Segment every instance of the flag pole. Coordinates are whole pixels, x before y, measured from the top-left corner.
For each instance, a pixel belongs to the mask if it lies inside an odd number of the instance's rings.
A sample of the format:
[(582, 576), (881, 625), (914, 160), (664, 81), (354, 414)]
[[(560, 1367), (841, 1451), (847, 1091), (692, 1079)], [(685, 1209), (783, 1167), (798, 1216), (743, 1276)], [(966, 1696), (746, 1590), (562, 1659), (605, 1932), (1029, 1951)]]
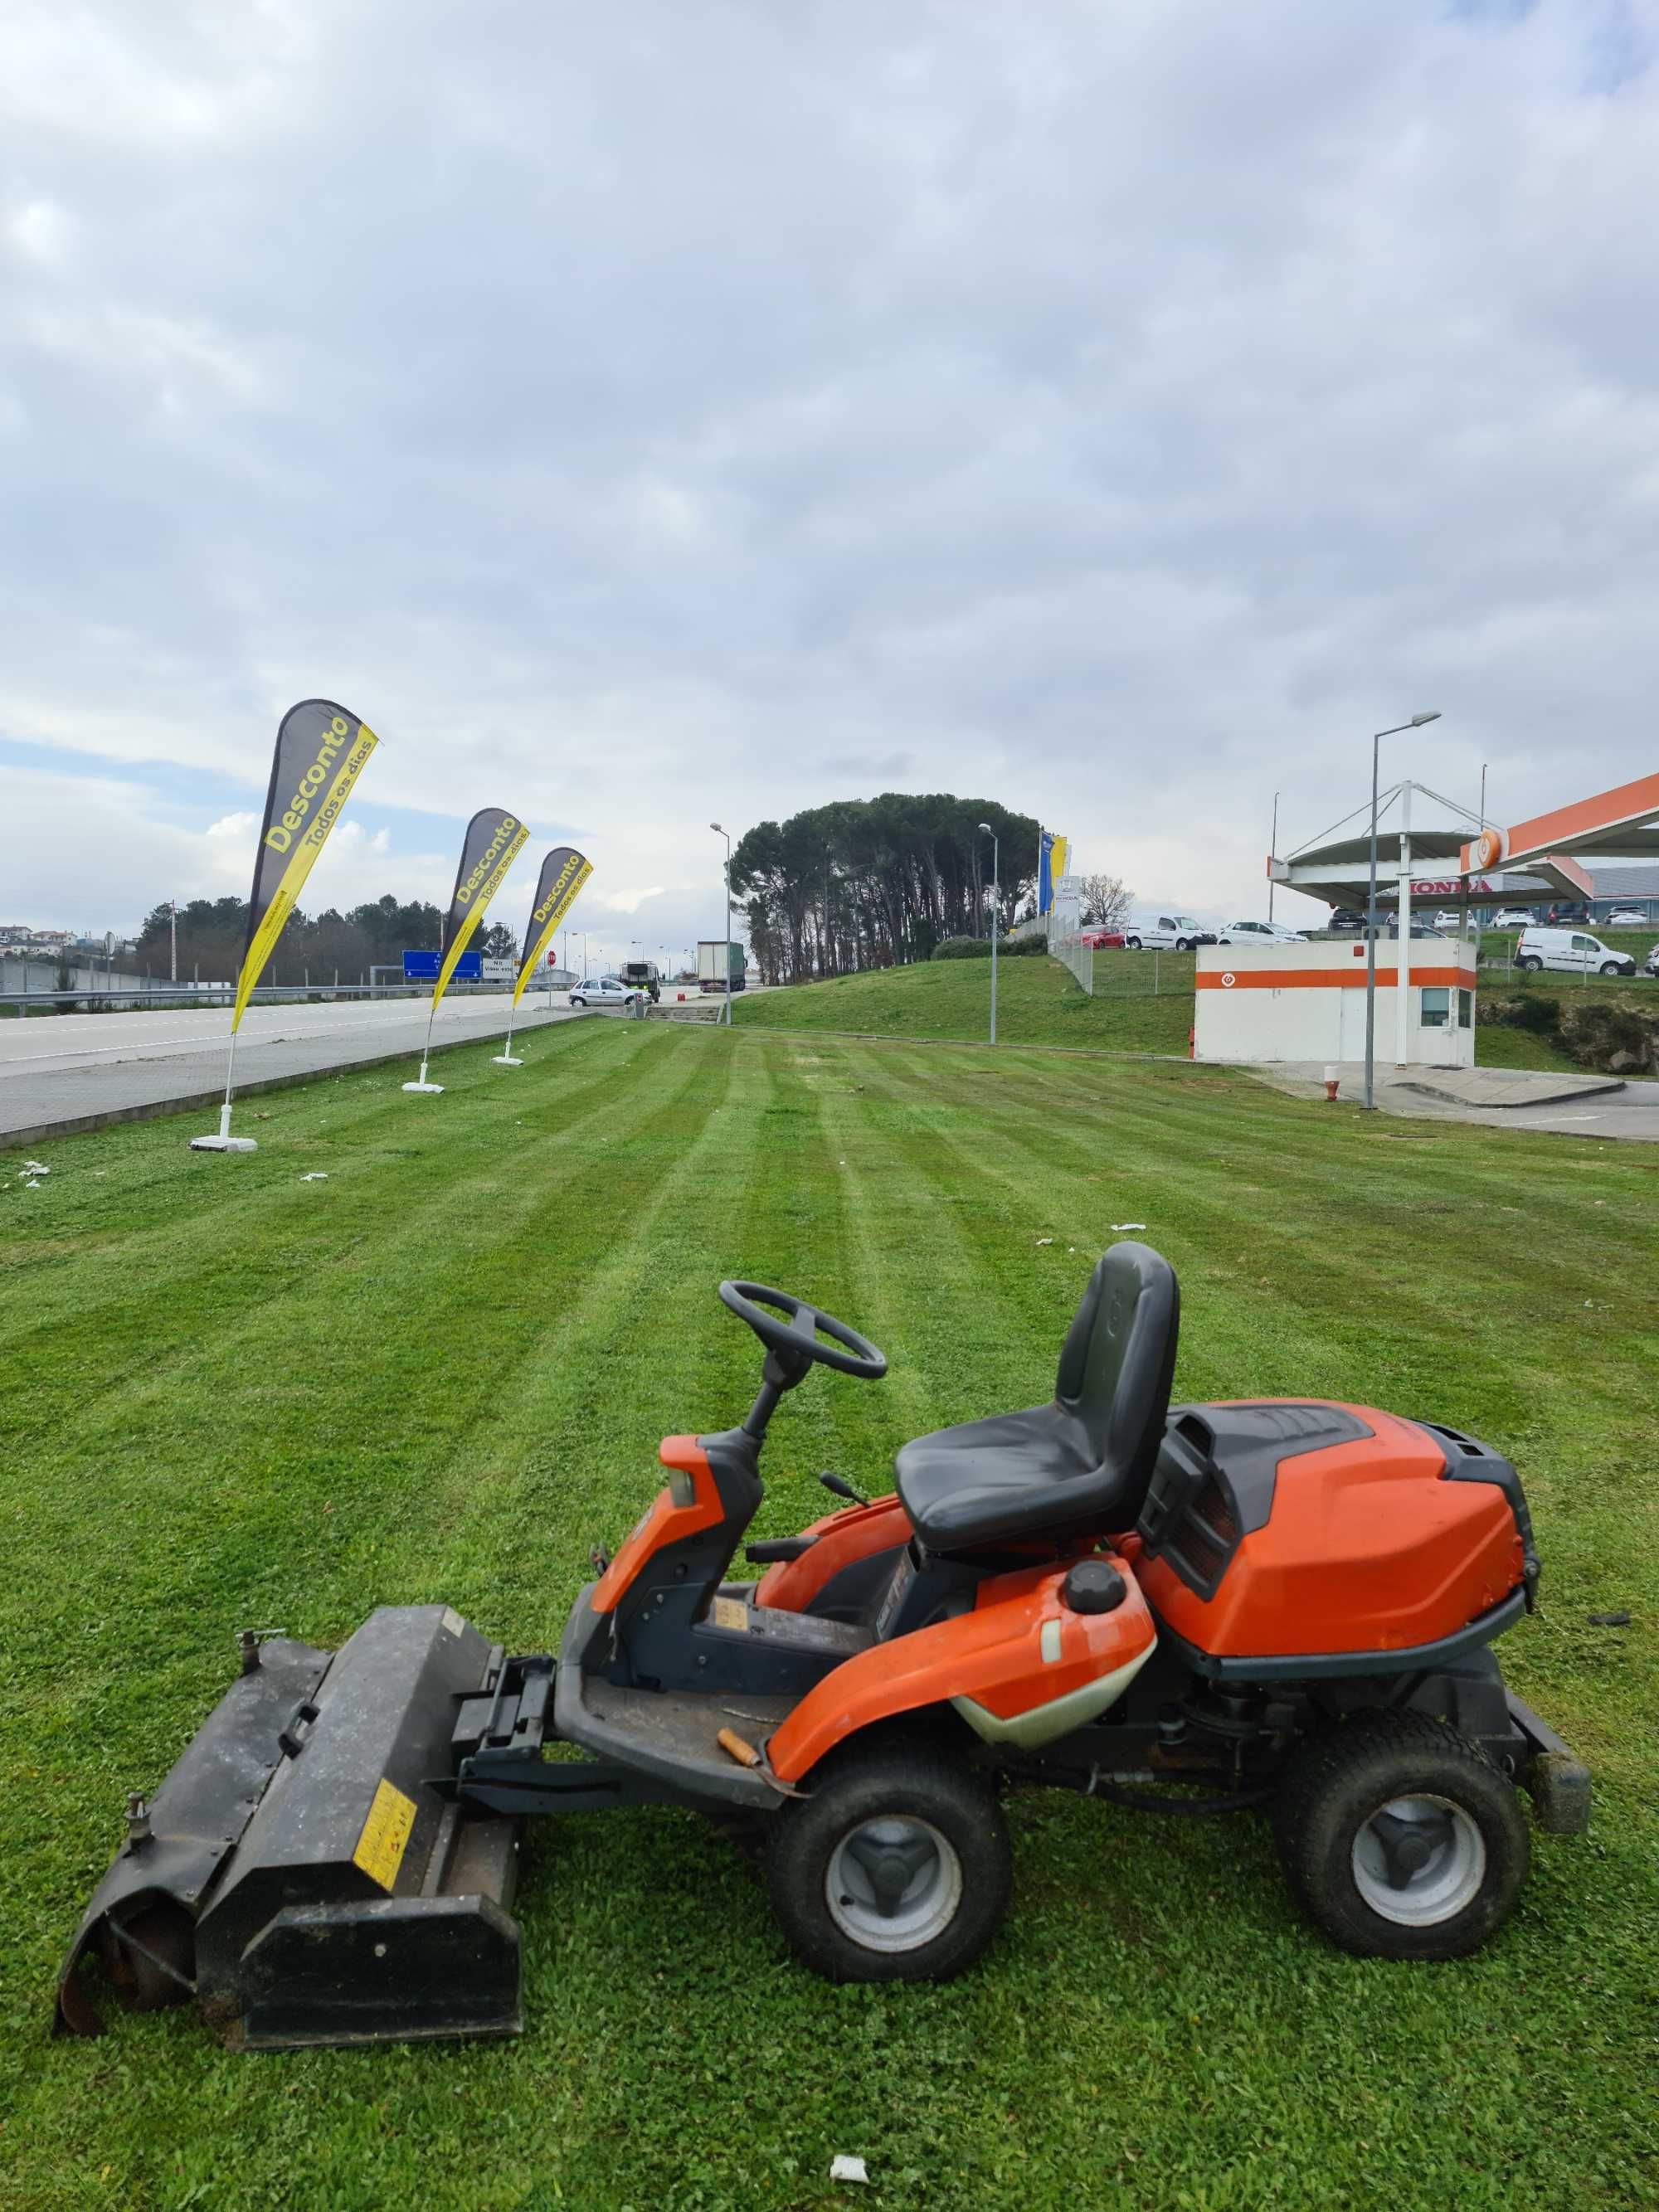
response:
[(493, 1064), (508, 1066), (522, 1066), (522, 1059), (512, 1055), (512, 1045), (518, 995), (516, 989), (509, 1006), (509, 1022), (504, 1049), (501, 1054), (493, 1056)]
[(422, 1051), (419, 1079), (416, 1082), (404, 1084), (402, 1087), (407, 1092), (441, 1094), (444, 1086), (430, 1083), (428, 1079), (428, 1069), (437, 1001), (436, 988), (428, 1012), (428, 1027)]
[(238, 1030), (234, 1022), (229, 1034), (226, 1085), (216, 1134), (194, 1138), (190, 1140), (191, 1150), (208, 1152), (252, 1152), (258, 1149), (257, 1141), (250, 1138), (231, 1137), (230, 1131), (234, 1085), (234, 1071)]

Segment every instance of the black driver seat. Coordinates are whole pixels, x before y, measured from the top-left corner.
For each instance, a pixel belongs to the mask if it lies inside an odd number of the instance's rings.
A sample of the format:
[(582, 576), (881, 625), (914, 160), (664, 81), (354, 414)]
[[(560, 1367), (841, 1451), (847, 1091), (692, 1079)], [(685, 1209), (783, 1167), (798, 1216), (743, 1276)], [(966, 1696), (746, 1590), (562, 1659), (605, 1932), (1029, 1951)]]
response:
[(1179, 1291), (1175, 1272), (1161, 1255), (1138, 1242), (1115, 1244), (1097, 1264), (1066, 1336), (1050, 1404), (934, 1431), (902, 1447), (895, 1461), (898, 1496), (915, 1531), (929, 1551), (955, 1553), (1018, 1539), (1105, 1532), (1132, 1524), (1139, 1510), (1166, 1424), (1178, 1334)]

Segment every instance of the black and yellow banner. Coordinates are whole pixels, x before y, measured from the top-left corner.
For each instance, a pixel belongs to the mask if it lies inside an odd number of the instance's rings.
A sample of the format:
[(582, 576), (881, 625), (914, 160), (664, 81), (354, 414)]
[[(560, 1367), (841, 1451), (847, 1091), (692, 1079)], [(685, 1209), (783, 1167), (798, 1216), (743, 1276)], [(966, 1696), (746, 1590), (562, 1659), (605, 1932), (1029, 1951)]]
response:
[(562, 846), (550, 852), (544, 861), (526, 937), (524, 953), (512, 1001), (516, 1006), (552, 938), (592, 871), (590, 861), (569, 846)]
[(451, 904), (442, 933), (443, 957), (432, 999), (434, 1012), (456, 965), (508, 869), (528, 839), (529, 831), (515, 815), (506, 810), (486, 807), (473, 816), (466, 832)]
[(234, 1033), (307, 877), (378, 740), (368, 727), (336, 702), (308, 699), (289, 709), (279, 726), (251, 896), (247, 944), (239, 976), (231, 1030)]

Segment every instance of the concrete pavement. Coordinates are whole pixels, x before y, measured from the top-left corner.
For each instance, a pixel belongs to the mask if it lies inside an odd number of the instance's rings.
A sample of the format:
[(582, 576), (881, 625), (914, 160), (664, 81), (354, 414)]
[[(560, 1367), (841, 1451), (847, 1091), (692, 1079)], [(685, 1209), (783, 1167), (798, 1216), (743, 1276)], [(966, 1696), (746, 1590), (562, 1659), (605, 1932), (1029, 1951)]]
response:
[[(34, 1144), (50, 1137), (193, 1107), (216, 1108), (223, 1094), (229, 1018), (228, 1008), (163, 1012), (128, 1012), (0, 1020), (0, 1147)], [(251, 1006), (238, 1035), (235, 1070), (238, 1096), (333, 1070), (407, 1057), (413, 1077), (427, 1031), (427, 1002), (400, 999)], [(447, 999), (440, 1008), (433, 1036), (434, 1049), (503, 1036), (508, 1024), (509, 992)], [(574, 1018), (564, 994), (527, 993), (514, 1024), (517, 1035)]]
[[(1389, 1114), (1609, 1139), (1659, 1142), (1659, 1082), (1608, 1077), (1589, 1071), (1553, 1073), (1503, 1068), (1459, 1070), (1419, 1067), (1395, 1069), (1391, 1064), (1374, 1068), (1374, 1095), (1377, 1109)], [(1324, 1099), (1324, 1064), (1307, 1061), (1249, 1063), (1248, 1073), (1292, 1097)], [(1352, 1104), (1364, 1097), (1364, 1062), (1345, 1062), (1339, 1065), (1339, 1103)]]

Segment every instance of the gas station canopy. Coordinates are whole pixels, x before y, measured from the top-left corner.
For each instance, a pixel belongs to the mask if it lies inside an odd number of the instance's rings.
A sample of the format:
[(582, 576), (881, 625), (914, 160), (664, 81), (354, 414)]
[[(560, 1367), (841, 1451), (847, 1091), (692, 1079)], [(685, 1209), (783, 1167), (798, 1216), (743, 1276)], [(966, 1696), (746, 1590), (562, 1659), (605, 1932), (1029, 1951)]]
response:
[[(1528, 902), (1543, 898), (1588, 899), (1593, 894), (1589, 876), (1556, 846), (1532, 844), (1513, 850), (1507, 845), (1471, 865), (1472, 844), (1486, 832), (1463, 810), (1422, 786), (1407, 782), (1384, 793), (1379, 805), (1376, 899), (1379, 910), (1390, 911), (1399, 903), (1402, 878), (1409, 886), (1409, 900), (1470, 899)], [(1370, 848), (1369, 818), (1359, 833), (1303, 848), (1286, 860), (1269, 858), (1268, 874), (1273, 883), (1337, 907), (1364, 908), (1368, 892)], [(1464, 818), (1453, 827), (1413, 827), (1413, 798), (1427, 800)], [(1398, 826), (1382, 826), (1398, 801)], [(1650, 849), (1659, 860), (1659, 830)]]
[(1460, 848), (1459, 872), (1470, 874), (1491, 868), (1523, 866), (1534, 871), (1542, 860), (1569, 865), (1577, 859), (1597, 858), (1633, 861), (1659, 861), (1659, 774), (1644, 777), (1505, 829), (1485, 826)]

